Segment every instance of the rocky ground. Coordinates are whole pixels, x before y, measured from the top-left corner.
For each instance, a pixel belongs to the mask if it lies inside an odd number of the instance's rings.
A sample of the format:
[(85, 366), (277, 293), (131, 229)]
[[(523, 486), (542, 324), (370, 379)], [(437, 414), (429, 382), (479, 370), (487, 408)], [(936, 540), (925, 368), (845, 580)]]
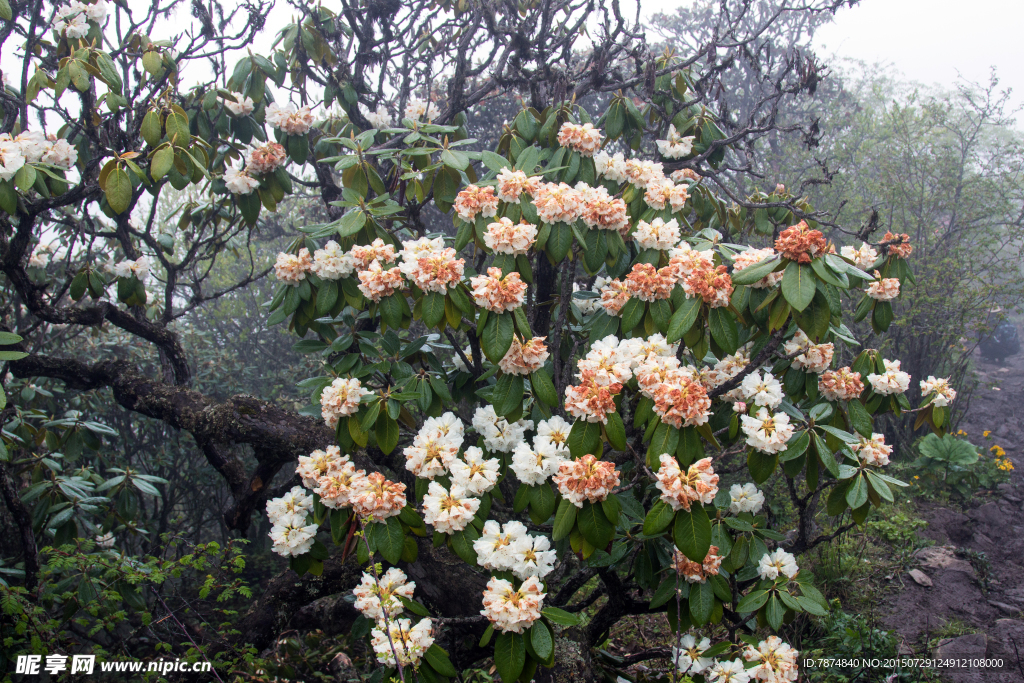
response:
[[(907, 654), (948, 658), (1004, 658), (1011, 670), (956, 669), (945, 674), (952, 683), (1024, 682), (1024, 353), (999, 364), (976, 358), (980, 381), (965, 421), (960, 425), (972, 442), (986, 448), (995, 443), (1002, 447), (1015, 466), (1010, 483), (1001, 485), (999, 495), (977, 498), (962, 510), (921, 502), (918, 513), (929, 525), (918, 533), (936, 544), (916, 553), (917, 566), (903, 577), (904, 588), (896, 595), (892, 612), (885, 618), (885, 625), (901, 634)], [(952, 622), (965, 634), (939, 640), (936, 648), (927, 647)], [(989, 441), (982, 436), (985, 430), (992, 432)]]

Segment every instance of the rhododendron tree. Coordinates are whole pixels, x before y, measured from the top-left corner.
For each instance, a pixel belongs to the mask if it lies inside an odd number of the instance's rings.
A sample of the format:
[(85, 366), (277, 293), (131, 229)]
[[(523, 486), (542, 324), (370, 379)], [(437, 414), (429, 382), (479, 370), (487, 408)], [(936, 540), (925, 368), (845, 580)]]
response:
[[(381, 7), (357, 18), (319, 6), (285, 27), (271, 56), (233, 54), (252, 34), (217, 38), (210, 16), (196, 3), (201, 31), (185, 52), (140, 32), (130, 10), (98, 1), (53, 10), (45, 61), (24, 63), (20, 88), (7, 86), (0, 151), (0, 239), (6, 306), (15, 311), (0, 339), (15, 376), (59, 379), (76, 391), (110, 387), (121, 406), (188, 431), (232, 492), (226, 527), (244, 533), (254, 512), (283, 568), (352, 597), (348, 626), (383, 676), (435, 682), (490, 657), (503, 681), (530, 680), (571, 659), (617, 676), (627, 662), (592, 652), (623, 616), (666, 612), (673, 631), (673, 669), (703, 679), (797, 680), (797, 652), (778, 635), (797, 614), (825, 616), (828, 606), (799, 557), (887, 503), (902, 483), (885, 473), (893, 449), (875, 429), (880, 416), (917, 412), (917, 422), (943, 434), (955, 392), (942, 377), (912, 378), (876, 349), (862, 349), (845, 320), (867, 320), (881, 336), (893, 320), (892, 303), (912, 276), (913, 246), (905, 234), (841, 245), (843, 230), (783, 186), (747, 194), (729, 182), (727, 158), (735, 144), (757, 139), (761, 124), (736, 129), (705, 100), (715, 74), (686, 56), (639, 53), (622, 18), (606, 18), (590, 64), (569, 66), (578, 77), (538, 86), (500, 59), (478, 67), (466, 56), (482, 43), (478, 8), (439, 3), (425, 20), (445, 41), (406, 70), (396, 66), (413, 54), (389, 39), (383, 68), (373, 57)], [(174, 321), (265, 276), (276, 278), (265, 327), (293, 336), (313, 371), (296, 384), (307, 404), (298, 412), (247, 395), (219, 401), (198, 391)], [(156, 347), (153, 366), (59, 356), (61, 329), (109, 324)], [(490, 146), (473, 139), (469, 113), (497, 91), (527, 84), (530, 92)], [(576, 37), (578, 26), (534, 22), (559, 10), (585, 21), (587, 10), (564, 4), (559, 9), (524, 7), (505, 16), (540, 45)], [(762, 484), (781, 479), (800, 518), (792, 538), (770, 526)], [(286, 231), (290, 242), (274, 259), (249, 244), (266, 225)], [(248, 273), (226, 286), (208, 274), (229, 252), (248, 262)], [(214, 82), (187, 88), (184, 65), (208, 57), (214, 53)], [(72, 540), (81, 529), (63, 506), (36, 512)], [(645, 69), (608, 87), (600, 72), (635, 58)], [(251, 639), (266, 642), (265, 610), (279, 592), (253, 608)], [(174, 191), (176, 226), (156, 218), (162, 194)], [(422, 35), (419, 13), (398, 13), (402, 35)], [(787, 81), (788, 68), (766, 110), (807, 84)], [(844, 520), (828, 533), (811, 534), (818, 513)], [(449, 78), (445, 97), (431, 88), (434, 65)], [(915, 378), (925, 401), (915, 409), (904, 395)], [(226, 449), (251, 445), (254, 468)], [(263, 7), (244, 6), (245, 20), (259, 27)], [(131, 515), (121, 511), (96, 530), (106, 533)], [(17, 4), (19, 32), (38, 31)], [(8, 490), (7, 449), (0, 449), (0, 474)], [(310, 208), (298, 187), (315, 189), (317, 205)], [(490, 68), (486, 88), (473, 81)], [(574, 597), (594, 578), (589, 597)], [(601, 599), (588, 621), (580, 614)]]

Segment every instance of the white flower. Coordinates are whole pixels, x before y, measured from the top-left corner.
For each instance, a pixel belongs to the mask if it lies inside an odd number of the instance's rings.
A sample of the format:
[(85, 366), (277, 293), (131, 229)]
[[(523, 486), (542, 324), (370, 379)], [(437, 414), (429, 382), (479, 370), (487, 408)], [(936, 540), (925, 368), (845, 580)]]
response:
[(750, 512), (755, 514), (761, 510), (765, 500), (765, 495), (752, 483), (747, 483), (742, 486), (735, 484), (730, 487), (730, 511), (735, 514), (742, 512)]
[(625, 161), (622, 153), (617, 153), (613, 156), (608, 155), (607, 153), (602, 151), (595, 154), (593, 158), (595, 163), (596, 171), (597, 175), (601, 176), (615, 183), (620, 183), (625, 182), (627, 178), (626, 173)]
[(524, 438), (526, 429), (533, 429), (533, 421), (523, 420), (510, 424), (503, 418), (497, 416), (492, 405), (488, 405), (476, 409), (473, 420), (473, 426), (484, 439), (485, 446), (490, 451), (511, 452)]
[(299, 514), (304, 515), (313, 509), (313, 497), (306, 492), (301, 486), (295, 486), (285, 495), (267, 502), (266, 510), (272, 523), (278, 518), (291, 514)]
[(82, 13), (78, 13), (59, 20), (55, 20), (53, 27), (59, 33), (64, 33), (68, 39), (76, 39), (84, 37), (88, 33), (89, 27), (86, 15)]
[(44, 268), (49, 264), (53, 249), (53, 245), (40, 243), (34, 250), (30, 256), (28, 265), (31, 267)]
[(23, 155), (28, 163), (32, 163), (40, 161), (45, 153), (49, 143), (41, 131), (25, 131), (18, 135), (15, 139), (21, 146)]
[(413, 599), (416, 582), (409, 582), (405, 573), (397, 567), (391, 567), (379, 579), (379, 590), (378, 582), (372, 574), (366, 572), (362, 574), (361, 582), (352, 592), (357, 597), (353, 606), (367, 618), (373, 620), (380, 620), (383, 616), (382, 601), (390, 619), (404, 612), (404, 605), (398, 596)]
[(221, 97), (218, 98), (223, 105), (233, 117), (239, 117), (251, 114), (255, 108), (255, 102), (249, 97), (237, 92), (229, 91), (231, 95), (235, 98), (234, 101)]
[(520, 481), (525, 484), (533, 486), (544, 484), (547, 480), (557, 472), (560, 464), (568, 455), (568, 449), (563, 445), (557, 445), (550, 441), (542, 440), (539, 436), (534, 439), (533, 449), (526, 441), (520, 442), (514, 450), (510, 467)]
[(869, 440), (860, 435), (858, 444), (851, 444), (850, 448), (865, 465), (884, 466), (889, 464), (889, 458), (892, 453), (892, 446), (886, 445), (884, 439), (884, 435), (879, 433), (873, 433)]
[(503, 526), (494, 520), (487, 520), (484, 525), (482, 536), (473, 542), (474, 550), (477, 554), (478, 564), (486, 569), (498, 571), (511, 570), (515, 563), (514, 544), (527, 535), (526, 527), (522, 523), (515, 521), (508, 522)]
[(105, 0), (96, 0), (96, 2), (92, 4), (84, 4), (84, 12), (89, 19), (98, 23), (102, 21), (107, 16), (107, 8)]
[(676, 130), (674, 126), (670, 124), (667, 139), (656, 141), (657, 146), (660, 154), (667, 158), (681, 158), (691, 153), (695, 136), (681, 136)]
[(743, 431), (747, 435), (746, 443), (757, 450), (771, 454), (786, 451), (788, 439), (792, 436), (794, 429), (790, 424), (788, 415), (781, 412), (773, 414), (769, 413), (768, 409), (762, 407), (754, 417), (747, 415), (740, 415)]
[(743, 398), (760, 406), (775, 409), (782, 401), (784, 397), (782, 386), (778, 380), (774, 378), (770, 372), (765, 371), (763, 374), (755, 371), (746, 376), (741, 383), (741, 387)]
[(633, 375), (631, 368), (633, 361), (633, 355), (625, 352), (629, 348), (619, 349), (619, 339), (613, 335), (609, 335), (602, 339), (594, 342), (586, 357), (577, 362), (580, 378), (585, 372), (594, 371), (594, 380), (598, 385), (605, 386), (616, 383), (627, 382)]
[(76, 148), (70, 144), (65, 139), (61, 138), (47, 145), (45, 150), (41, 157), (41, 161), (55, 165), (69, 171), (77, 162), (78, 158), (78, 152)]
[(9, 181), (26, 162), (21, 145), (8, 134), (0, 134), (0, 179)]
[(361, 387), (359, 380), (355, 378), (339, 378), (334, 379), (330, 385), (324, 388), (321, 394), (322, 415), (326, 425), (332, 429), (336, 427), (341, 417), (353, 414), (358, 411), (359, 406), (362, 396), (374, 393)]
[(776, 580), (782, 574), (790, 579), (794, 578), (799, 572), (794, 556), (778, 547), (774, 552), (763, 555), (760, 560), (758, 566), (758, 573), (762, 579)]
[(342, 456), (339, 446), (331, 445), (325, 450), (315, 449), (309, 456), (299, 456), (296, 472), (301, 478), (304, 486), (314, 490), (318, 485), (319, 478), (340, 470), (349, 460), (348, 456)]
[(150, 264), (147, 257), (142, 256), (133, 261), (129, 260), (122, 261), (116, 264), (107, 264), (106, 269), (117, 277), (129, 278), (134, 276), (141, 281), (145, 281), (148, 277)]
[(372, 111), (363, 105), (359, 105), (364, 116), (373, 128), (378, 129), (383, 129), (390, 128), (392, 124), (392, 119), (390, 114), (383, 105), (378, 105), (377, 109)]
[(876, 393), (887, 395), (904, 393), (909, 387), (911, 376), (907, 373), (900, 370), (900, 361), (882, 360), (886, 371), (882, 374), (869, 374), (867, 378)]
[(429, 479), (446, 474), (450, 465), (455, 461), (462, 441), (461, 434), (450, 437), (433, 426), (425, 423), (414, 438), (412, 445), (404, 449), (403, 453), (406, 458), (406, 468), (416, 476), (425, 479)]
[(742, 660), (717, 661), (705, 674), (708, 683), (749, 683), (751, 677), (746, 671)]
[(538, 423), (536, 436), (534, 440), (534, 445), (536, 449), (543, 445), (550, 444), (560, 450), (564, 449), (572, 426), (573, 425), (556, 414), (552, 417)]
[(414, 120), (424, 119), (429, 123), (440, 114), (440, 110), (436, 104), (419, 98), (411, 98), (406, 106), (405, 113), (405, 117)]
[(330, 240), (323, 249), (316, 249), (314, 256), (314, 261), (311, 269), (319, 278), (327, 280), (336, 280), (352, 275), (355, 266), (353, 257), (347, 252), (334, 240)]
[(423, 498), (424, 521), (434, 527), (436, 531), (447, 534), (451, 534), (464, 529), (470, 524), (479, 509), (480, 503), (479, 499), (467, 495), (467, 491), (457, 485), (453, 485), (450, 491), (446, 489), (437, 482), (432, 481), (429, 485), (428, 492)]
[(863, 243), (859, 249), (855, 249), (851, 246), (845, 246), (840, 249), (840, 254), (845, 258), (851, 261), (858, 268), (866, 271), (873, 265), (877, 258), (877, 251), (866, 243)]
[(937, 378), (933, 376), (928, 376), (928, 378), (920, 382), (921, 394), (926, 397), (930, 394), (936, 394), (931, 404), (937, 407), (945, 407), (956, 398), (957, 392), (949, 385), (949, 378)]
[(674, 219), (666, 223), (660, 218), (655, 218), (649, 223), (641, 220), (637, 225), (636, 230), (633, 235), (634, 240), (644, 249), (652, 249), (665, 250), (673, 248), (679, 241), (680, 235), (678, 222)]
[(765, 641), (761, 641), (756, 649), (750, 646), (743, 651), (743, 658), (749, 662), (757, 662), (756, 666), (745, 670), (751, 680), (760, 680), (769, 683), (785, 683), (789, 681), (796, 681), (799, 674), (797, 660), (799, 652), (776, 636), (769, 636)]
[(425, 652), (434, 642), (431, 619), (425, 617), (413, 626), (409, 619), (404, 618), (389, 621), (385, 632), (385, 624), (380, 623), (371, 631), (371, 644), (380, 663), (393, 667), (400, 663), (405, 667), (411, 666), (416, 667)]
[[(461, 356), (456, 351), (452, 357), (453, 365), (458, 372), (470, 372), (470, 370), (463, 361)], [(462, 350), (467, 359), (471, 362), (473, 357), (471, 346), (467, 346)]]
[(533, 575), (524, 581), (517, 591), (509, 581), (491, 577), (484, 592), (483, 602), (484, 608), (480, 613), (487, 617), (497, 631), (521, 633), (539, 619), (545, 595), (541, 582)]
[(550, 542), (546, 536), (527, 535), (520, 536), (511, 546), (511, 571), (520, 579), (524, 580), (532, 576), (542, 578), (552, 571), (557, 557), (557, 551), (551, 549)]
[(253, 192), (259, 185), (259, 181), (251, 177), (245, 169), (240, 170), (228, 165), (225, 169), (223, 177), (226, 187), (231, 193), (241, 195), (247, 195)]
[(703, 653), (710, 648), (711, 644), (709, 638), (704, 638), (698, 642), (693, 634), (686, 634), (680, 638), (679, 646), (673, 648), (673, 659), (677, 664), (679, 673), (700, 674), (707, 670), (714, 662), (713, 658), (704, 657)]
[(496, 485), (500, 472), (500, 460), (495, 458), (485, 459), (480, 448), (474, 446), (466, 449), (462, 460), (454, 459), (449, 466), (452, 476), (453, 486), (458, 486), (466, 490), (470, 495), (479, 496), (488, 491)]
[(265, 116), (266, 122), (290, 135), (301, 135), (307, 132), (313, 123), (313, 117), (309, 107), (305, 106), (297, 109), (291, 104), (282, 107), (275, 103), (271, 103), (266, 107)]
[(273, 542), (272, 551), (285, 557), (302, 555), (309, 551), (315, 541), (316, 532), (319, 527), (315, 524), (306, 524), (306, 514), (286, 513), (276, 518), (269, 534)]

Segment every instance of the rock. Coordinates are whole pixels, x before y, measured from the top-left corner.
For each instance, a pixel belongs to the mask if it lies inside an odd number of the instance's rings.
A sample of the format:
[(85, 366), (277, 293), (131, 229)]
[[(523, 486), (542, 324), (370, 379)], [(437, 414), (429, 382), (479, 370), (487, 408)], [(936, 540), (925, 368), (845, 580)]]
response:
[(909, 570), (909, 576), (918, 584), (926, 587), (930, 587), (934, 584), (929, 576), (920, 570), (916, 569)]
[(987, 638), (984, 633), (976, 633), (961, 636), (951, 639), (945, 639), (941, 640), (935, 650), (934, 657), (941, 659), (974, 658), (984, 658), (987, 650)]
[(1005, 603), (993, 600), (989, 600), (987, 603), (1008, 615), (1017, 615), (1021, 610)]
[(915, 555), (922, 566), (927, 569), (956, 571), (965, 573), (974, 578), (975, 572), (970, 563), (955, 556), (953, 546), (933, 546), (919, 550)]

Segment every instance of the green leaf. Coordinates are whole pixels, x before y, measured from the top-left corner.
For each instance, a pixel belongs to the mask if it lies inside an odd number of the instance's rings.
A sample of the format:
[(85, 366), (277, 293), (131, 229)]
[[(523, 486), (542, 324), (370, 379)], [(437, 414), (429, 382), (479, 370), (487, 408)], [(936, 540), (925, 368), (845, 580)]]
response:
[(736, 606), (736, 611), (741, 614), (753, 612), (757, 610), (767, 602), (769, 595), (768, 591), (760, 590), (755, 590), (743, 597)]
[(785, 608), (781, 601), (776, 595), (772, 595), (768, 601), (765, 612), (765, 616), (770, 627), (776, 631), (781, 627), (785, 613)]
[(421, 307), (421, 312), (423, 323), (429, 328), (436, 327), (445, 318), (445, 296), (438, 292), (429, 292), (423, 297)]
[(847, 402), (847, 410), (851, 425), (855, 430), (866, 438), (870, 439), (873, 431), (873, 420), (870, 414), (861, 402), (857, 398)]
[(12, 21), (13, 17), (12, 9), (10, 5), (7, 0), (0, 0), (0, 18), (8, 22)]
[[(178, 112), (172, 112), (167, 116), (165, 124), (168, 139), (174, 144), (180, 147), (186, 147), (190, 145), (191, 141), (191, 137), (189, 129), (189, 122), (187, 117)], [(146, 53), (147, 55), (154, 53)]]
[(754, 450), (751, 450), (748, 455), (747, 464), (753, 480), (756, 484), (760, 484), (766, 481), (774, 471), (779, 461), (779, 456), (776, 454), (769, 454)]
[(401, 523), (397, 517), (391, 517), (382, 522), (376, 524), (375, 540), (377, 549), (390, 564), (398, 564), (401, 558), (404, 539), (404, 535)]
[(514, 321), (510, 313), (496, 314), (492, 313), (489, 320), (493, 335), (488, 343), (486, 333), (482, 343), (486, 345), (485, 351), (492, 362), (497, 364), (505, 355), (511, 346), (514, 335)]
[(813, 432), (815, 447), (822, 464), (834, 477), (838, 478), (840, 474), (839, 467), (835, 460), (833, 453), (822, 438), (815, 432)]
[(631, 298), (622, 308), (620, 312), (621, 324), (624, 333), (631, 331), (642, 320), (646, 310), (646, 306), (645, 302), (638, 298)]
[(564, 626), (575, 626), (579, 624), (579, 618), (576, 614), (568, 612), (555, 607), (546, 607), (541, 610), (541, 614), (553, 623)]
[(109, 206), (115, 213), (120, 214), (129, 208), (133, 194), (131, 181), (126, 171), (122, 169), (116, 168), (108, 174), (105, 184), (105, 193)]
[(386, 454), (390, 454), (397, 445), (399, 437), (399, 428), (397, 422), (389, 416), (385, 415), (378, 418), (376, 425), (376, 436), (379, 448)]
[(23, 337), (14, 333), (4, 331), (0, 331), (0, 346), (5, 346), (14, 344), (23, 341)]
[(477, 555), (473, 547), (473, 541), (479, 538), (479, 534), (474, 526), (470, 525), (466, 529), (456, 532), (451, 535), (451, 544), (457, 555), (464, 561), (472, 566), (476, 566), (478, 562)]
[(792, 262), (786, 268), (782, 283), (782, 294), (795, 311), (803, 311), (813, 300), (816, 289), (816, 281), (813, 270), (810, 266)]
[(854, 509), (858, 508), (868, 501), (868, 485), (863, 474), (859, 474), (853, 481), (847, 490), (846, 495), (846, 500), (850, 507)]
[(714, 606), (714, 593), (711, 584), (706, 581), (691, 585), (689, 593), (689, 604), (690, 612), (694, 625), (699, 626), (704, 625), (708, 620)]
[(750, 285), (759, 281), (774, 271), (780, 262), (780, 257), (773, 257), (738, 271), (732, 271), (731, 278), (733, 285)]
[(530, 630), (530, 635), (531, 643), (536, 654), (544, 660), (550, 659), (554, 652), (554, 637), (549, 627), (541, 620), (536, 620)]
[(711, 524), (706, 512), (700, 503), (696, 503), (691, 506), (691, 511), (681, 510), (676, 513), (674, 529), (674, 540), (677, 547), (686, 557), (695, 562), (703, 562), (710, 548), (712, 532)]
[(573, 424), (567, 441), (567, 445), (573, 458), (578, 458), (588, 454), (600, 456), (601, 436), (601, 428), (600, 423), (592, 423), (582, 419), (577, 419)]
[(664, 579), (655, 591), (650, 602), (649, 608), (653, 610), (663, 605), (675, 597), (680, 580), (677, 574), (674, 571), (668, 578)]
[(685, 298), (670, 320), (666, 337), (669, 343), (674, 343), (679, 341), (693, 326), (697, 318), (701, 308), (702, 298)]
[(337, 233), (339, 237), (345, 237), (353, 235), (357, 233), (363, 228), (366, 223), (366, 215), (364, 211), (360, 209), (353, 209), (342, 216), (338, 223)]
[(595, 548), (604, 549), (613, 538), (615, 531), (614, 527), (605, 516), (601, 506), (587, 501), (577, 513), (577, 520), (578, 526), (585, 539), (591, 543)]
[(655, 536), (667, 529), (675, 517), (675, 512), (670, 505), (659, 499), (647, 514), (644, 520), (643, 529), (643, 534), (647, 536)]
[(496, 412), (500, 417), (511, 414), (517, 409), (521, 409), (524, 392), (523, 376), (506, 374), (499, 378), (493, 391), (491, 401)]
[(424, 652), (424, 658), (433, 670), (439, 674), (451, 678), (458, 677), (458, 672), (452, 664), (446, 651), (444, 650), (435, 643)]
[(650, 464), (652, 468), (657, 468), (660, 456), (666, 454), (674, 457), (679, 441), (679, 430), (666, 423), (660, 423), (650, 441), (649, 452), (653, 457)]
[(735, 353), (738, 345), (738, 331), (735, 319), (726, 308), (711, 308), (709, 315), (709, 327), (712, 337), (723, 351), (730, 354)]
[(974, 464), (979, 458), (976, 447), (969, 442), (957, 438), (949, 433), (940, 438), (935, 434), (931, 433), (921, 440), (918, 447), (922, 456), (952, 465), (963, 466)]
[(539, 400), (548, 405), (554, 407), (559, 405), (558, 395), (550, 377), (546, 370), (542, 368), (530, 375), (531, 386), (533, 393)]
[(510, 632), (502, 632), (496, 637), (494, 660), (496, 669), (502, 680), (511, 683), (518, 678), (526, 662), (526, 649), (524, 640), (521, 634)]
[(607, 414), (607, 423), (604, 428), (610, 444), (615, 450), (622, 451), (626, 451), (627, 444), (624, 425), (621, 416), (617, 412)]
[(404, 296), (400, 293), (396, 293), (382, 298), (378, 304), (378, 310), (382, 320), (387, 327), (394, 329), (400, 328), (403, 315), (403, 300)]
[(552, 541), (557, 541), (569, 535), (576, 523), (577, 511), (577, 507), (567, 499), (562, 499), (558, 506), (553, 527), (552, 536)]

